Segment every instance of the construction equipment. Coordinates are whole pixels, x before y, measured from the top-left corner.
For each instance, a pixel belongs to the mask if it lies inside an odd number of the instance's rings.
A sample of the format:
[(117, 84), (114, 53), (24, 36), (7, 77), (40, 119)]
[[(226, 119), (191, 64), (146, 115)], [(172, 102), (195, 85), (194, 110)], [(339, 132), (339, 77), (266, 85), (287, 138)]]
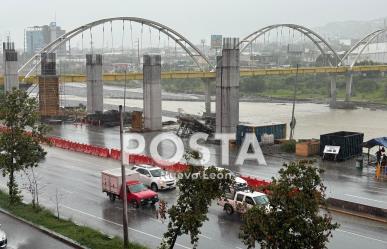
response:
[(179, 125), (179, 127), (176, 133), (178, 136), (185, 137), (190, 135), (196, 132), (201, 132), (209, 134), (213, 134), (215, 131), (215, 127), (210, 125), (206, 125), (204, 121), (187, 114), (182, 114), (177, 117)]

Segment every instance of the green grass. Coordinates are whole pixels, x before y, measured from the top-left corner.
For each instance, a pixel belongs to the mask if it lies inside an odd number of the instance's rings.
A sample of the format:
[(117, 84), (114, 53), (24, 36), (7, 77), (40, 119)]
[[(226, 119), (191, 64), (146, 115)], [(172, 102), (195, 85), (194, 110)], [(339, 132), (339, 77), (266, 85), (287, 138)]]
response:
[[(19, 205), (10, 207), (8, 204), (8, 195), (0, 191), (0, 207), (15, 215), (33, 223), (44, 227), (80, 243), (83, 246), (93, 249), (123, 249), (123, 241), (117, 237), (110, 238), (110, 237), (100, 232), (85, 226), (81, 226), (77, 225), (70, 220), (58, 219), (49, 211), (45, 209), (35, 210), (31, 204), (19, 204)], [(131, 243), (129, 248), (134, 249), (145, 249), (146, 247), (137, 244)]]

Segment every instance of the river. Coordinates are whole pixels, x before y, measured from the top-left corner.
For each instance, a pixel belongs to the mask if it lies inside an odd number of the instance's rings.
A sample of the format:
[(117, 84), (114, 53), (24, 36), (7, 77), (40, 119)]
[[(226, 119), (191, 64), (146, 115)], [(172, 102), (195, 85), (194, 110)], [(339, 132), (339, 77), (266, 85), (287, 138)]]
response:
[[(365, 108), (361, 108), (352, 110), (334, 109), (330, 109), (328, 105), (309, 103), (297, 103), (295, 113), (297, 124), (295, 131), (295, 138), (319, 138), (320, 134), (338, 131), (346, 131), (361, 132), (365, 134), (365, 139), (370, 139), (376, 137), (387, 136), (387, 111), (383, 110), (372, 110)], [(292, 103), (272, 103), (240, 102), (240, 121), (253, 124), (262, 124), (272, 122), (282, 122), (289, 123), (291, 117)], [(176, 94), (163, 92), (163, 96), (169, 99), (162, 102), (162, 109), (166, 111), (176, 112), (183, 111), (186, 113), (200, 115), (205, 109), (204, 102), (196, 101), (203, 96), (197, 96), (190, 94)], [(65, 90), (66, 95), (62, 97), (62, 101), (74, 101), (85, 102), (86, 85), (81, 83), (66, 83)], [(123, 91), (123, 87), (111, 86), (104, 86), (104, 105), (123, 105), (123, 98), (120, 97)], [(143, 102), (140, 98), (142, 95), (142, 89), (128, 89), (127, 96), (131, 97), (126, 102), (126, 106), (131, 107), (142, 108)], [(214, 101), (212, 104), (212, 111), (216, 110)], [(175, 97), (176, 95), (177, 100), (168, 100)]]

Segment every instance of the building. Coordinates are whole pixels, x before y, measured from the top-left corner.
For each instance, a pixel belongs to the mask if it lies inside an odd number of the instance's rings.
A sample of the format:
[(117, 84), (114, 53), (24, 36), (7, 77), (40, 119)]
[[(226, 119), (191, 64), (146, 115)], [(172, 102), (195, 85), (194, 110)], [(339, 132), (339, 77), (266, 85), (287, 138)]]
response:
[[(31, 55), (38, 52), (47, 45), (66, 33), (66, 31), (61, 29), (58, 25), (57, 27), (56, 22), (52, 22), (48, 25), (28, 27), (25, 32), (25, 49), (26, 53), (31, 54)], [(57, 54), (66, 54), (66, 46), (64, 45), (57, 50)]]
[(348, 59), (348, 61), (352, 62), (358, 55), (363, 49), (362, 55), (360, 55), (358, 61), (356, 62), (367, 61), (371, 61), (375, 63), (379, 63), (383, 64), (387, 63), (387, 42), (375, 42), (370, 44), (364, 48), (364, 45), (361, 45), (356, 49), (352, 52)]

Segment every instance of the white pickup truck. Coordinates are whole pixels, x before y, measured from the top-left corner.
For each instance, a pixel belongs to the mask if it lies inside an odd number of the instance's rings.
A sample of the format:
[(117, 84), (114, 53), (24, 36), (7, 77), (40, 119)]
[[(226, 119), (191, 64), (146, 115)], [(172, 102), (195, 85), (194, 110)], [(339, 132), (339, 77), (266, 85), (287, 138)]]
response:
[(258, 192), (244, 191), (232, 191), (229, 193), (227, 193), (225, 198), (220, 198), (217, 202), (218, 205), (223, 207), (227, 214), (231, 215), (235, 212), (242, 214), (246, 212), (249, 209), (256, 205), (266, 206), (268, 209), (269, 200), (266, 194)]

